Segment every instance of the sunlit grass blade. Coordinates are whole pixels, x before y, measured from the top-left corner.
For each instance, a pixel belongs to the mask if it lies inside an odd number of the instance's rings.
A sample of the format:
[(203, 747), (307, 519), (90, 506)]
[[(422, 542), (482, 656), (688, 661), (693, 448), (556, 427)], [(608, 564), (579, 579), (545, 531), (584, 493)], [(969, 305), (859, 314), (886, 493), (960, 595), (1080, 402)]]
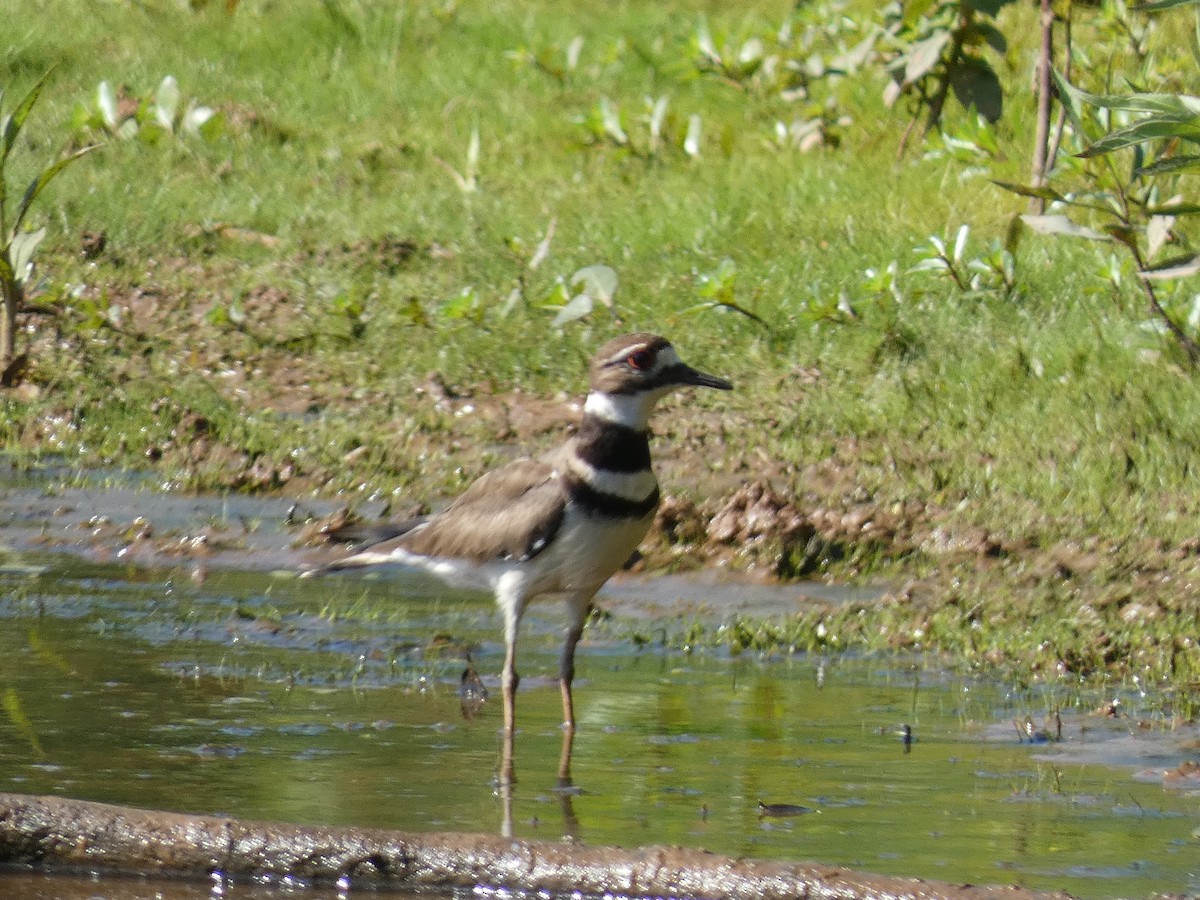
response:
[(17, 105), (11, 114), (5, 117), (0, 128), (0, 172), (2, 172), (18, 136), (32, 108), (36, 104), (37, 100), (53, 69), (50, 69), (38, 80)]
[(61, 158), (46, 168), (29, 184), (19, 205), (11, 227), (14, 232), (19, 230), (28, 211), (43, 189), (59, 174), (72, 163), (98, 148), (101, 145), (90, 145), (79, 149)]
[(25, 711), (21, 700), (15, 688), (10, 687), (5, 690), (0, 702), (9, 720), (15, 729), (30, 746), (36, 756), (40, 758), (46, 756), (31, 721)]

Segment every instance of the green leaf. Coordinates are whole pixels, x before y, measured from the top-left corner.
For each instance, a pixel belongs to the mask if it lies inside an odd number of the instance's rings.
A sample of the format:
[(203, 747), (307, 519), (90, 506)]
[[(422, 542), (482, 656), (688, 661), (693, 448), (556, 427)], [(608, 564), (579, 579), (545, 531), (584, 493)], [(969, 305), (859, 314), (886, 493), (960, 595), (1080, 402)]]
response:
[(222, 117), (218, 112), (207, 106), (189, 106), (181, 118), (181, 128), (185, 133), (199, 136), (206, 140), (213, 140), (222, 132)]
[(904, 92), (905, 86), (899, 79), (891, 79), (886, 84), (882, 94), (882, 99), (886, 107), (891, 108)]
[(1004, 242), (1004, 250), (1010, 257), (1016, 254), (1019, 247), (1020, 242), (1025, 230), (1024, 225), (1019, 214), (1011, 217), (1006, 227)]
[(60, 159), (43, 170), (29, 185), (20, 203), (15, 217), (11, 227), (14, 233), (19, 230), (24, 218), (35, 199), (50, 181), (69, 165), (80, 158), (96, 149), (99, 145), (91, 145), (80, 149)]
[(1102, 95), (1089, 93), (1073, 86), (1069, 86), (1070, 91), (1074, 93), (1081, 102), (1098, 107), (1125, 111), (1149, 113), (1181, 121), (1186, 121), (1200, 116), (1200, 97), (1182, 94), (1147, 93), (1115, 94)]
[(978, 12), (983, 13), (994, 18), (1002, 8), (1014, 0), (965, 0), (962, 4), (965, 7), (969, 6)]
[(1047, 215), (1034, 215), (1029, 214), (1021, 216), (1021, 220), (1033, 231), (1043, 234), (1071, 236), (1090, 240), (1105, 241), (1111, 240), (1110, 236), (1074, 222), (1064, 215), (1059, 214)]
[(13, 112), (4, 118), (0, 126), (0, 169), (1, 171), (29, 114), (36, 102), (42, 89), (53, 70), (52, 67), (38, 80), (17, 105)]
[(914, 43), (908, 55), (905, 67), (904, 84), (912, 84), (918, 81), (932, 70), (940, 60), (942, 51), (951, 38), (950, 32), (946, 30), (939, 30), (928, 38)]
[(1151, 117), (1100, 138), (1078, 155), (1082, 158), (1089, 158), (1108, 153), (1151, 140), (1163, 138), (1177, 138), (1200, 144), (1200, 122), (1192, 123), (1184, 123), (1158, 117)]
[(604, 132), (618, 145), (623, 146), (627, 145), (629, 141), (627, 134), (621, 124), (618, 110), (606, 97), (602, 97), (599, 102), (599, 112)]
[(155, 94), (154, 113), (156, 120), (160, 126), (169, 132), (173, 130), (178, 113), (181, 94), (175, 77), (167, 74), (160, 84)]
[(1137, 176), (1155, 175), (1195, 170), (1200, 170), (1200, 155), (1167, 157), (1138, 169), (1133, 173)]
[(1115, 224), (1104, 226), (1103, 231), (1115, 240), (1121, 243), (1130, 249), (1136, 251), (1138, 247), (1138, 236), (1136, 231), (1132, 228), (1123, 225)]
[(441, 305), (440, 312), (446, 319), (463, 319), (472, 318), (477, 309), (479, 300), (478, 294), (472, 286), (467, 286), (462, 289), (459, 294), (449, 299)]
[(1087, 137), (1087, 130), (1084, 125), (1080, 108), (1083, 92), (1076, 88), (1057, 70), (1053, 70), (1052, 74), (1055, 84), (1058, 98), (1075, 133), (1082, 139)]
[(609, 266), (601, 264), (597, 264), (580, 269), (573, 274), (570, 281), (572, 286), (582, 285), (582, 293), (610, 308), (613, 306), (613, 298), (618, 286), (618, 276), (615, 270)]
[(115, 131), (118, 125), (116, 96), (107, 80), (100, 82), (97, 91), (97, 104), (106, 127), (110, 130)]
[(576, 296), (560, 310), (551, 323), (553, 327), (560, 327), (565, 324), (585, 317), (593, 311), (594, 306), (593, 299), (585, 293)]
[(972, 29), (976, 37), (989, 46), (1000, 55), (1007, 53), (1008, 43), (1002, 32), (994, 25), (988, 21), (977, 20), (973, 25)]
[(988, 63), (976, 57), (964, 57), (953, 66), (949, 74), (950, 85), (956, 97), (965, 109), (976, 109), (989, 122), (996, 122), (1001, 118), (1003, 107), (1003, 95), (999, 78)]
[(1132, 10), (1139, 13), (1156, 12), (1182, 6), (1193, 5), (1200, 5), (1200, 0), (1149, 0), (1151, 1), (1135, 5)]
[(689, 116), (688, 125), (683, 145), (683, 148), (686, 154), (693, 159), (698, 157), (700, 153), (701, 129), (701, 118), (699, 114), (694, 113)]
[(1022, 185), (1011, 182), (994, 179), (991, 182), (1004, 189), (1020, 195), (1049, 201), (1068, 202), (1061, 194), (1047, 186), (1038, 186)]
[(15, 284), (17, 281), (15, 274), (6, 253), (0, 251), (0, 284), (9, 285)]
[(914, 25), (933, 5), (934, 0), (910, 0), (904, 4), (903, 19), (904, 24), (908, 26)]
[(1166, 261), (1161, 264), (1139, 272), (1140, 277), (1149, 280), (1166, 280), (1185, 277), (1200, 274), (1200, 253), (1187, 256), (1179, 257)]
[(970, 230), (969, 225), (963, 224), (960, 228), (957, 233), (952, 257), (955, 262), (961, 261), (966, 245)]
[(14, 280), (19, 283), (27, 281), (28, 268), (36, 248), (44, 238), (47, 232), (44, 227), (33, 232), (19, 231), (13, 236), (8, 249), (8, 257), (10, 261)]
[(939, 257), (930, 257), (920, 260), (918, 263), (906, 270), (906, 274), (912, 274), (927, 271), (944, 271), (949, 268), (949, 264), (943, 259)]
[(1177, 203), (1169, 203), (1159, 206), (1148, 206), (1146, 211), (1152, 215), (1178, 216), (1185, 215), (1194, 215), (1200, 212), (1200, 205), (1179, 202)]

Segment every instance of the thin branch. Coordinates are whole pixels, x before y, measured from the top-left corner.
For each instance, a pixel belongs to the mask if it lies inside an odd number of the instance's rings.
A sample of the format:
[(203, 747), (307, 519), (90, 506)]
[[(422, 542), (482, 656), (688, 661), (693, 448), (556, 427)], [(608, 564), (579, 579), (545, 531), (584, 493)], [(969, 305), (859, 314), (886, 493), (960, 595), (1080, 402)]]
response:
[[(1200, 344), (1184, 331), (1166, 311), (1159, 300), (1152, 280), (1140, 277), (1138, 279), (1155, 315), (1164, 322), (1167, 327), (1175, 337), (1186, 353), (1190, 364), (1194, 367), (1200, 365)], [(1141, 253), (1136, 244), (1129, 244), (1129, 248), (1132, 254), (1139, 273), (1145, 269), (1145, 263)]]
[[(1068, 0), (1064, 22), (1064, 53), (1063, 70), (1066, 81), (1070, 84), (1072, 76), (1072, 14), (1073, 4)], [(1058, 110), (1053, 140), (1047, 158), (1047, 172), (1055, 165), (1061, 146), (1065, 130), (1066, 118), (1066, 107), (1060, 102)]]
[[(1031, 183), (1037, 187), (1045, 185), (1048, 166), (1048, 153), (1051, 99), (1051, 71), (1053, 60), (1053, 33), (1054, 15), (1051, 0), (1041, 0), (1041, 44), (1037, 72), (1037, 121), (1032, 166)], [(1043, 215), (1046, 205), (1045, 198), (1030, 198), (1030, 210)]]

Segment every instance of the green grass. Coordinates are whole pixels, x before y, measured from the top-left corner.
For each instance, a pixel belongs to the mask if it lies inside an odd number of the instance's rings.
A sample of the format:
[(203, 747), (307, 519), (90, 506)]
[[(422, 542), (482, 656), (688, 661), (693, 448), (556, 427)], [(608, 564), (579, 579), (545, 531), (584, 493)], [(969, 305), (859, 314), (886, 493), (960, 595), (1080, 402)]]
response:
[[(1131, 282), (1116, 296), (1095, 274), (1106, 248), (1027, 236), (1018, 252), (1016, 294), (967, 294), (934, 277), (901, 276), (901, 300), (880, 299), (864, 287), (864, 270), (914, 264), (913, 247), (971, 224), (971, 254), (980, 253), (1026, 205), (951, 159), (926, 159), (921, 145), (895, 158), (906, 111), (881, 106), (882, 78), (869, 72), (813, 88), (812, 101), (792, 104), (695, 74), (687, 47), (699, 23), (740, 37), (777, 28), (792, 4), (639, 3), (417, 2), (402, 4), (245, 2), (229, 17), (218, 2), (197, 13), (170, 2), (86, 3), (81, 0), (0, 0), (10, 37), (0, 52), (0, 80), (15, 97), (53, 64), (57, 66), (15, 165), (26, 174), (70, 142), (73, 109), (92, 104), (101, 79), (145, 97), (170, 73), (187, 96), (223, 112), (226, 129), (216, 140), (111, 141), (49, 188), (37, 219), (47, 223), (29, 389), (0, 397), (0, 440), (12, 451), (64, 454), (94, 464), (155, 465), (182, 487), (262, 487), (287, 468), (288, 489), (359, 496), (398, 488), (404, 498), (432, 503), (502, 457), (493, 420), (438, 410), (415, 393), (430, 372), (477, 392), (580, 393), (584, 358), (607, 335), (634, 328), (666, 332), (695, 363), (735, 380), (735, 395), (689, 399), (660, 429), (668, 440), (724, 420), (720, 435), (687, 442), (714, 460), (668, 486), (671, 493), (717, 493), (762, 471), (805, 505), (927, 503), (932, 520), (953, 531), (982, 530), (1011, 546), (1001, 569), (1008, 590), (1030, 590), (1056, 608), (1073, 609), (1081, 590), (1105, 591), (1193, 536), (1200, 507), (1194, 469), (1200, 422), (1195, 379), (1171, 343), (1141, 326), (1148, 315)], [(1034, 50), (1034, 10), (1020, 3), (1004, 13), (1013, 46), (998, 68), (1010, 92), (988, 176), (1024, 181), (1033, 119), (1025, 74)], [(556, 282), (595, 262), (618, 270), (617, 321), (604, 310), (556, 332), (545, 304)], [(964, 577), (988, 586), (992, 568), (945, 563), (927, 549), (827, 566), (830, 577)], [(593, 138), (582, 122), (607, 97), (640, 147), (646, 143), (646, 97), (669, 97), (668, 147), (647, 158)], [(774, 123), (800, 117), (829, 97), (843, 116), (839, 145), (805, 153), (773, 146)], [(1093, 543), (1105, 560), (1089, 589), (1030, 574), (1036, 553)], [(736, 300), (769, 327), (732, 312), (696, 311), (702, 278), (728, 256), (737, 267)], [(197, 413), (226, 455), (187, 459), (179, 423)], [(559, 61), (573, 37), (585, 36), (578, 67), (561, 78), (512, 57), (523, 48)], [(461, 192), (449, 168), (464, 172), (472, 129), (479, 133), (478, 191)], [(691, 114), (703, 119), (701, 154), (692, 160), (677, 147)], [(103, 230), (109, 247), (95, 262), (79, 258), (79, 234)], [(843, 293), (857, 315), (834, 323), (812, 311)], [(450, 318), (443, 306), (470, 287), (480, 305), (468, 318)], [(1196, 603), (1185, 560), (1164, 590)], [(233, 477), (234, 459), (265, 461), (266, 479)], [(554, 220), (550, 257), (534, 271), (526, 263)], [(308, 391), (309, 410), (279, 412), (278, 396)], [(283, 312), (253, 307), (264, 287), (283, 292)], [(413, 242), (411, 257), (386, 259), (386, 238)], [(127, 309), (117, 328), (99, 323), (110, 303)], [(845, 13), (865, 23), (873, 4), (850, 4)], [(961, 127), (967, 115), (951, 105), (946, 126)], [(1186, 33), (1187, 18), (1169, 19), (1165, 33)], [(505, 315), (504, 302), (518, 285), (525, 296)], [(822, 464), (842, 474), (826, 484)]]

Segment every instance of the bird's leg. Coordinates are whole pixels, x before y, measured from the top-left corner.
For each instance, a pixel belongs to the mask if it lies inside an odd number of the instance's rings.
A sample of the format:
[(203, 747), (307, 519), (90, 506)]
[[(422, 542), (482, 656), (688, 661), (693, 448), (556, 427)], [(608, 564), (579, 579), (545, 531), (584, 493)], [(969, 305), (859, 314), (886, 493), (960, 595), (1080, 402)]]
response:
[(507, 746), (504, 754), (507, 758), (502, 762), (500, 776), (498, 780), (496, 794), (500, 800), (501, 808), (501, 820), (500, 831), (502, 837), (509, 838), (513, 837), (513, 781), (511, 753), (511, 735), (505, 735), (504, 739)]
[(563, 738), (562, 752), (560, 758), (557, 787), (563, 819), (563, 831), (564, 837), (573, 839), (578, 837), (579, 827), (578, 819), (573, 809), (573, 797), (576, 793), (575, 786), (570, 774), (571, 750), (574, 736), (572, 731), (564, 731)]
[[(498, 781), (503, 791), (510, 788), (515, 779), (514, 768), (515, 700), (515, 692), (520, 679), (515, 670), (515, 640), (507, 640), (504, 668), (501, 676), (504, 724), (502, 736), (501, 757)], [(511, 808), (511, 793), (508, 801)]]
[(564, 729), (558, 771), (558, 788), (569, 788), (573, 786), (573, 781), (571, 775), (571, 765), (574, 735), (574, 729)]
[(505, 734), (510, 740), (515, 731), (515, 694), (520, 680), (516, 670), (516, 641), (524, 604), (520, 595), (515, 592), (510, 593), (502, 588), (498, 598), (504, 618), (505, 634), (505, 660), (501, 678)]
[(573, 705), (572, 684), (574, 677), (574, 657), (576, 648), (582, 634), (591, 606), (591, 595), (581, 599), (573, 599), (569, 606), (572, 618), (567, 630), (560, 665), (560, 685), (563, 709), (563, 727), (569, 734), (575, 731), (575, 718)]
[(505, 576), (498, 585), (496, 599), (504, 619), (505, 658), (501, 679), (504, 723), (499, 781), (502, 786), (511, 785), (514, 777), (515, 695), (520, 680), (515, 668), (516, 644), (520, 621), (523, 615), (526, 599), (522, 591), (520, 576), (514, 573), (512, 578)]
[[(513, 746), (513, 732), (505, 731), (501, 737), (502, 743), (500, 765), (497, 780), (500, 796), (507, 801), (509, 817), (511, 817), (511, 789), (515, 781), (515, 770)], [(512, 836), (509, 832), (503, 836)]]
[(501, 678), (503, 700), (504, 728), (505, 735), (510, 740), (515, 731), (515, 695), (520, 679), (515, 667), (515, 622), (510, 630), (506, 625), (506, 651), (504, 665)]

